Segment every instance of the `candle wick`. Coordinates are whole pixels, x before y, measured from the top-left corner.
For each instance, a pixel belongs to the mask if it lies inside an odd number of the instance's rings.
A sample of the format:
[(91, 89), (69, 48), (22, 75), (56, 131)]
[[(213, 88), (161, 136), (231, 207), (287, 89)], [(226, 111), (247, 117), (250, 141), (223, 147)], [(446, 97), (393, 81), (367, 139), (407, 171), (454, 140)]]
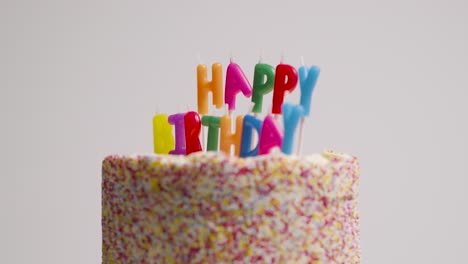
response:
[(251, 101), (249, 109), (248, 114), (252, 114), (253, 113), (253, 109), (255, 105), (255, 104), (256, 103), (252, 102)]
[(207, 148), (205, 148), (205, 130), (203, 125), (201, 125), (201, 129), (202, 145), (202, 151), (205, 150), (206, 152)]
[(203, 64), (201, 56), (199, 52), (197, 54), (197, 59), (199, 63), (199, 64)]
[(269, 104), (268, 108), (266, 109), (269, 109), (267, 113), (267, 115), (272, 114), (272, 104)]
[(284, 60), (284, 51), (281, 52), (280, 64), (283, 64)]
[(275, 121), (279, 123), (281, 123), (281, 114), (274, 114)]
[(301, 56), (301, 62), (302, 66), (305, 66), (305, 63), (304, 58), (305, 57)]
[(302, 151), (303, 137), (303, 126), (305, 121), (305, 117), (302, 117), (301, 120), (299, 128), (299, 136), (298, 143), (297, 154), (298, 156), (301, 155)]
[(230, 110), (227, 109), (229, 109), (228, 104), (225, 104), (225, 115), (228, 114), (229, 114)]

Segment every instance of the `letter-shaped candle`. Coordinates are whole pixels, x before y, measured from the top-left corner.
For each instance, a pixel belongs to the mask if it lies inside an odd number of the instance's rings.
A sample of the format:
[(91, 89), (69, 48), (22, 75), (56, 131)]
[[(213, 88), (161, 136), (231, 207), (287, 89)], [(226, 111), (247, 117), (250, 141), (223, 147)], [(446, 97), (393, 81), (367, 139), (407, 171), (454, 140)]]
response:
[(201, 151), (202, 149), (199, 137), (201, 129), (201, 122), (200, 117), (197, 112), (190, 111), (192, 112), (187, 112), (185, 116), (184, 117), (185, 129), (186, 149), (186, 153), (187, 155), (191, 153)]
[(231, 128), (231, 117), (228, 115), (224, 115), (226, 116), (221, 117), (220, 124), (221, 130), (220, 147), (221, 151), (222, 151), (229, 155), (231, 154), (231, 145), (234, 145), (234, 152), (236, 156), (239, 156), (240, 152), (241, 137), (242, 135), (243, 116), (241, 115), (237, 116), (236, 121), (235, 133), (232, 133)]
[(208, 92), (212, 93), (213, 104), (219, 109), (224, 106), (223, 97), (223, 86), (222, 65), (219, 63), (214, 63), (212, 66), (212, 80), (210, 81), (207, 80), (207, 69), (206, 65), (201, 64), (197, 66), (197, 84), (198, 106), (198, 112), (202, 115), (208, 114)]
[(226, 75), (225, 96), (225, 104), (228, 104), (229, 111), (235, 110), (236, 102), (236, 97), (237, 93), (242, 92), (244, 96), (249, 97), (252, 95), (252, 90), (251, 86), (242, 70), (238, 64), (231, 62), (228, 67)]
[(259, 145), (257, 142), (257, 145), (252, 149), (251, 150), (252, 144), (252, 133), (254, 129), (260, 138), (260, 134), (262, 123), (262, 121), (254, 116), (250, 115), (245, 115), (247, 116), (244, 116), (242, 132), (241, 148), (240, 153), (240, 157), (246, 157), (257, 156), (258, 154)]
[(220, 129), (220, 117), (212, 116), (203, 116), (202, 119), (202, 125), (208, 127), (208, 133), (207, 137), (208, 137), (207, 147), (207, 151), (217, 151), (218, 149), (219, 127)]
[(261, 113), (262, 111), (263, 96), (269, 93), (273, 90), (273, 86), (275, 77), (275, 70), (273, 66), (266, 64), (262, 64), (258, 63), (260, 64), (256, 64), (254, 72), (253, 90), (252, 97), (252, 101), (254, 105), (252, 112), (257, 113)]
[(298, 79), (297, 70), (293, 66), (285, 64), (280, 64), (276, 66), (276, 71), (274, 85), (273, 97), (272, 114), (281, 114), (283, 101), (284, 101), (285, 92), (287, 91), (291, 93), (295, 88), (297, 84)]
[(175, 149), (169, 152), (171, 154), (181, 155), (185, 155), (186, 153), (185, 129), (185, 123), (184, 119), (185, 113), (177, 113), (179, 114), (170, 115), (168, 118), (168, 122), (173, 125), (175, 126)]
[(284, 135), (282, 149), (283, 153), (288, 154), (292, 153), (294, 138), (294, 134), (300, 119), (303, 115), (303, 107), (300, 105), (294, 105), (286, 102), (283, 106), (283, 111), (284, 131)]
[(277, 147), (281, 149), (282, 145), (283, 137), (282, 132), (277, 125), (273, 116), (269, 115), (265, 117), (261, 130), (259, 144), (259, 155), (268, 154), (272, 148)]
[(174, 147), (174, 138), (172, 132), (172, 126), (168, 122), (168, 116), (165, 114), (158, 114), (153, 117), (153, 125), (154, 147), (154, 152), (158, 154), (168, 154)]
[(311, 97), (318, 78), (320, 73), (320, 69), (316, 66), (313, 66), (308, 69), (304, 66), (299, 68), (299, 75), (301, 95), (300, 96), (300, 103), (304, 110), (304, 116), (309, 116), (310, 113)]

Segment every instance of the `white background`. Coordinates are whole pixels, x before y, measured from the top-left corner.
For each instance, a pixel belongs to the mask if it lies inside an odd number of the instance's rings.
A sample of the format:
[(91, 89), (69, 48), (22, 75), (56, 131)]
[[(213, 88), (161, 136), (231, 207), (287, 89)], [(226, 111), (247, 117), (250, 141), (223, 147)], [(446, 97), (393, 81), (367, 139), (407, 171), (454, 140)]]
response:
[[(263, 48), (265, 62), (276, 65), (284, 53), (284, 62), (300, 67), (300, 55), (306, 63), (320, 65), (322, 72), (313, 97), (312, 113), (305, 126), (304, 152), (311, 153), (330, 148), (358, 156), (363, 170), (360, 192), (362, 263), (468, 263), (468, 175), (467, 170), (468, 6), (467, 1), (359, 1), (185, 1), (66, 1), (1, 0), (0, 5), (0, 207), (0, 257), (2, 263), (99, 263), (101, 252), (100, 205), (100, 168), (102, 159), (109, 154), (147, 153), (152, 151), (152, 134), (151, 119), (156, 110), (167, 113), (196, 108), (196, 77), (197, 53), (206, 65), (220, 60), (226, 67), (231, 53), (251, 81), (254, 67)], [(247, 112), (247, 100), (239, 95), (240, 113)], [(297, 91), (285, 101), (297, 102)]]

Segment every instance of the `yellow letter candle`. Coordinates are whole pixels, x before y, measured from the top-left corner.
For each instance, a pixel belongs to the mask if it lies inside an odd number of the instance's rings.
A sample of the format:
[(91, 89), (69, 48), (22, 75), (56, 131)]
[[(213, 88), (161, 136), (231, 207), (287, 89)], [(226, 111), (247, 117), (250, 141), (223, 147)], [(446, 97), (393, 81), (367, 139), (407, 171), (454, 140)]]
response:
[(172, 125), (169, 124), (168, 119), (168, 115), (164, 114), (156, 114), (153, 119), (153, 125), (154, 147), (154, 153), (161, 154), (167, 154), (174, 149), (175, 142), (174, 141), (174, 137), (172, 133)]

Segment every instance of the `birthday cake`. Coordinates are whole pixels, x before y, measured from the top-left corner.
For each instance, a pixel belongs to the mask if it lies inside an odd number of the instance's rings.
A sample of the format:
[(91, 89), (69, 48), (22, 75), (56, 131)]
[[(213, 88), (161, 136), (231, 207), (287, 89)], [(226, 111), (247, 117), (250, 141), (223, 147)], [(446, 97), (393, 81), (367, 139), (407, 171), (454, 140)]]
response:
[[(193, 111), (171, 115), (159, 114), (153, 118), (155, 154), (131, 155), (112, 155), (105, 158), (102, 167), (102, 263), (325, 263), (360, 264), (359, 229), (359, 216), (357, 210), (359, 167), (357, 159), (350, 155), (329, 151), (312, 155), (292, 155), (295, 130), (300, 120), (309, 114), (311, 93), (318, 76), (318, 67), (300, 68), (301, 101), (299, 105), (283, 103), (284, 91), (293, 91), (298, 79), (297, 72), (292, 66), (281, 64), (274, 68), (265, 64), (256, 64), (253, 91), (238, 65), (231, 62), (227, 70), (224, 102), (229, 106), (229, 113), (222, 117), (208, 116), (206, 93), (213, 92), (213, 102), (217, 107), (222, 105), (221, 65), (213, 65), (212, 82), (206, 82), (206, 67), (198, 66), (199, 113)], [(261, 112), (261, 97), (274, 87), (272, 112), (261, 119), (258, 114), (239, 115), (235, 120), (235, 131), (230, 131), (233, 123), (231, 111), (235, 109), (235, 96), (239, 91), (253, 100), (252, 112)], [(208, 128), (206, 149), (204, 143), (203, 126)], [(283, 123), (279, 124), (278, 117), (282, 117)], [(254, 141), (254, 133), (259, 137)]]
[(103, 263), (348, 263), (360, 263), (359, 234), (359, 217), (356, 210), (356, 201), (359, 176), (357, 158), (331, 152), (303, 157), (280, 155), (268, 155), (242, 159), (221, 154), (200, 152), (187, 156), (152, 155), (134, 156), (109, 156), (103, 162), (102, 200)]

